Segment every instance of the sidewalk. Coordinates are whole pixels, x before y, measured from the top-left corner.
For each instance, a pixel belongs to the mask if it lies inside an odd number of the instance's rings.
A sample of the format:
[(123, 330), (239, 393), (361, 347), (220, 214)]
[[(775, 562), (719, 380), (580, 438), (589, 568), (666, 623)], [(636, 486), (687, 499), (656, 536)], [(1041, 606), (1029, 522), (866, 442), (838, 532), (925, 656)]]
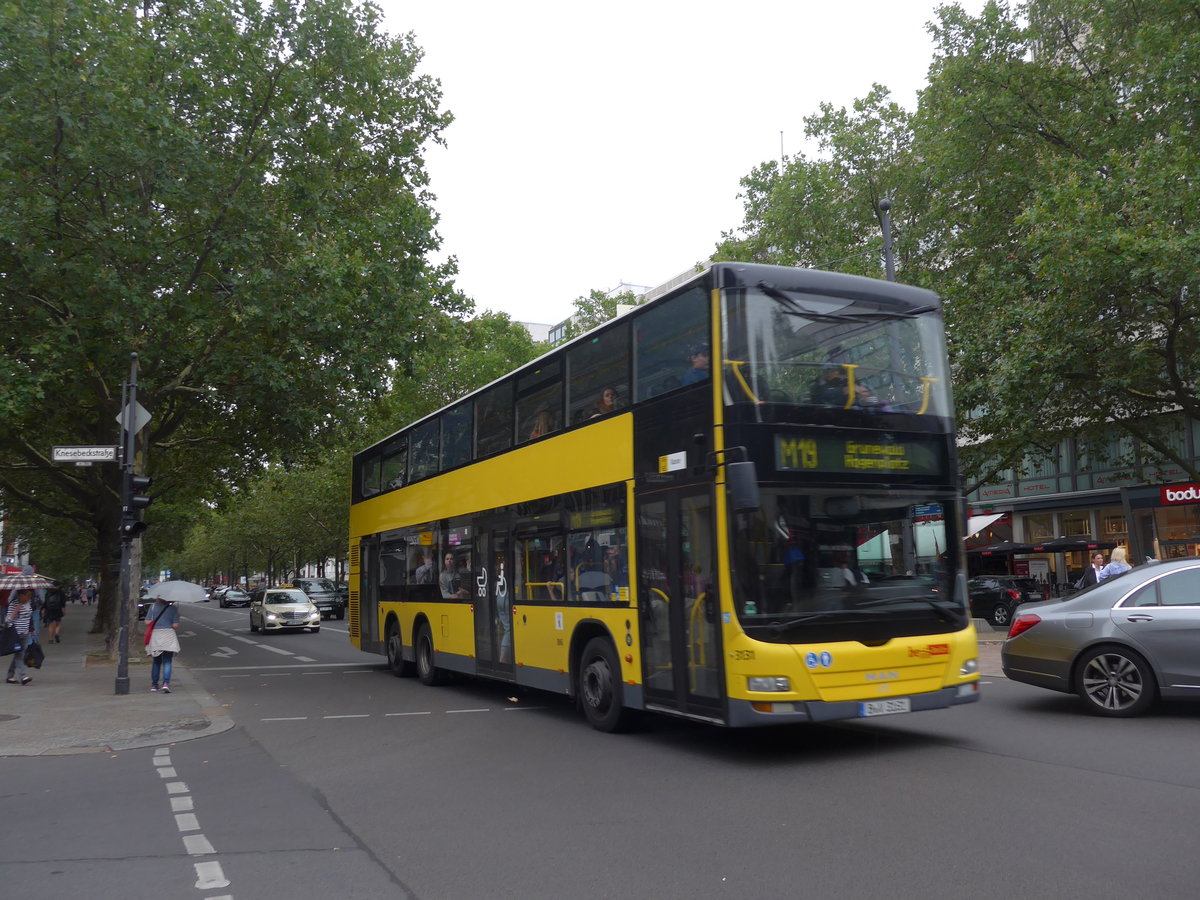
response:
[[(175, 659), (170, 694), (149, 693), (150, 664), (143, 647), (141, 629), (136, 623), (131, 629), (128, 666), (129, 694), (115, 694), (117, 666), (104, 655), (103, 635), (86, 634), (95, 610), (69, 604), (61, 643), (41, 643), (47, 657), (41, 669), (27, 670), (33, 682), (24, 686), (7, 684), (0, 679), (0, 757), (90, 753), (135, 749), (220, 733), (233, 727), (233, 720), (193, 679), (184, 664), (187, 648)], [(1, 674), (6, 672), (12, 657), (0, 657)]]

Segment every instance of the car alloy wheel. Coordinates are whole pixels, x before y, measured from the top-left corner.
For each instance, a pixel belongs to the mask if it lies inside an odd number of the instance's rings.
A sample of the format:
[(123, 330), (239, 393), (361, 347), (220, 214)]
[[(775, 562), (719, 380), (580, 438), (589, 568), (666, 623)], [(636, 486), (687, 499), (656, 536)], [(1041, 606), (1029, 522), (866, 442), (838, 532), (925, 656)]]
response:
[(1127, 649), (1118, 647), (1099, 647), (1090, 651), (1080, 659), (1077, 682), (1079, 694), (1090, 711), (1101, 716), (1126, 717), (1142, 714), (1153, 702), (1156, 694), (1153, 672), (1141, 656)]

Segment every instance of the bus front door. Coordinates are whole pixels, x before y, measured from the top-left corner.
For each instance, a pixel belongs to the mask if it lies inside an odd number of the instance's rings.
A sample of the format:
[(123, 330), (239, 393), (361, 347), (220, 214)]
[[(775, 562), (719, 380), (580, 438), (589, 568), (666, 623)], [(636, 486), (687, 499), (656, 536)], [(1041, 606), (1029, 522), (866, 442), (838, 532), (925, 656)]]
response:
[(481, 527), (476, 548), (478, 557), (473, 585), (476, 656), (477, 671), (481, 674), (510, 678), (514, 670), (512, 642), (512, 602), (513, 596), (511, 546), (508, 532), (504, 530), (486, 530)]
[(710, 720), (722, 717), (721, 665), (713, 564), (715, 553), (710, 493), (707, 488), (657, 493), (639, 500), (638, 533), (639, 610), (646, 708), (671, 710)]

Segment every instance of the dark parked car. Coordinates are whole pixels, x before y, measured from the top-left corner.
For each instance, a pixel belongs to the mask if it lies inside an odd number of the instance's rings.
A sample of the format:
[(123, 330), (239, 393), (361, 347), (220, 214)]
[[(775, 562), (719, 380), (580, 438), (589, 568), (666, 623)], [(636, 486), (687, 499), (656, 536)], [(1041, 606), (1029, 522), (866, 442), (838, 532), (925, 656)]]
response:
[(219, 598), (219, 604), (221, 608), (238, 607), (248, 607), (250, 604), (250, 595), (236, 587), (230, 587), (223, 592)]
[(1023, 608), (1011, 627), (1001, 653), (1003, 672), (1011, 680), (1079, 695), (1090, 712), (1106, 716), (1134, 716), (1146, 710), (1157, 699), (1200, 699), (1200, 558), (1149, 562), (1086, 589), (1062, 601), (1046, 602)]
[(321, 612), (322, 618), (335, 617), (340, 620), (344, 619), (346, 602), (344, 598), (340, 595), (332, 581), (324, 578), (306, 578), (296, 578), (292, 586), (303, 591)]
[(1011, 622), (1016, 608), (1023, 603), (1041, 601), (1046, 599), (1041, 585), (1034, 578), (1006, 575), (980, 575), (967, 582), (973, 616), (985, 619), (993, 625), (1006, 626)]

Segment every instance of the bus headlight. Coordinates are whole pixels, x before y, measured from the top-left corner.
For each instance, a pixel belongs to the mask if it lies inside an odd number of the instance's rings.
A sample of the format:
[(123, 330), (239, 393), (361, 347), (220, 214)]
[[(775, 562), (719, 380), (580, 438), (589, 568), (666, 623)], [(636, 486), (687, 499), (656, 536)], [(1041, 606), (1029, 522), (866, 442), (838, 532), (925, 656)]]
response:
[(964, 676), (974, 674), (979, 671), (978, 658), (972, 658), (965, 661), (960, 668), (960, 676)]
[(783, 676), (759, 677), (752, 676), (748, 678), (748, 688), (750, 691), (765, 692), (787, 692), (791, 690), (789, 677)]

